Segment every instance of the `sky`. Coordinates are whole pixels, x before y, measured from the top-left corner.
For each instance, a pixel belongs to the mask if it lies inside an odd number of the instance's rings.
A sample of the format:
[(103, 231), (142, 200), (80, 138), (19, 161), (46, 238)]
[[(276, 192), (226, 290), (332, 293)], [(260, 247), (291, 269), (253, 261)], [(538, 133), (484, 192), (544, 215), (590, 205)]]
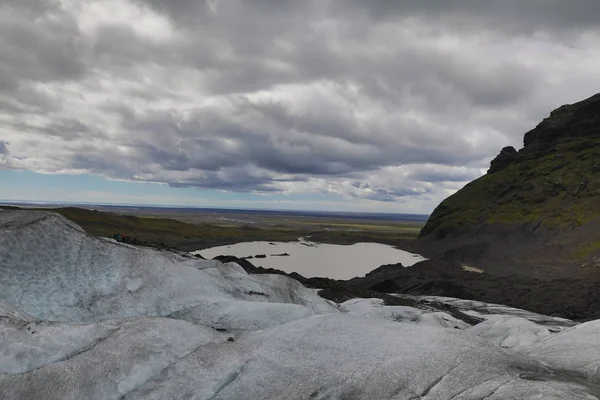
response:
[(430, 213), (440, 201), (487, 171), (491, 159), (505, 146), (522, 147), (523, 135), (560, 105), (580, 101), (600, 91), (600, 3), (596, 0), (418, 0), (2, 0), (0, 7), (0, 201), (75, 202), (413, 213)]

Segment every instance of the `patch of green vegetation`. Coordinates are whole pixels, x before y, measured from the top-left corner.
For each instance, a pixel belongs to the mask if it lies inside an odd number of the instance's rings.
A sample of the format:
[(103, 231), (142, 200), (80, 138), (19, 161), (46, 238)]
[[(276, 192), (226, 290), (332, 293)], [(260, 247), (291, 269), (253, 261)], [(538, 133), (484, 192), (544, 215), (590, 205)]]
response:
[(152, 215), (134, 216), (75, 208), (42, 209), (57, 212), (76, 223), (92, 235), (103, 237), (111, 237), (118, 232), (147, 245), (158, 245), (177, 248), (184, 251), (199, 250), (210, 247), (248, 241), (294, 241), (303, 236), (322, 243), (349, 244), (360, 242), (375, 242), (396, 245), (403, 241), (415, 239), (423, 224), (404, 222), (392, 223), (385, 221), (378, 223), (373, 221), (339, 220), (314, 218), (301, 221), (289, 221), (276, 216), (262, 224), (252, 224), (241, 222), (224, 221), (217, 223), (200, 223), (193, 214), (188, 218), (195, 223), (184, 222), (185, 215), (180, 215), (175, 219)]
[(207, 224), (192, 224), (173, 219), (156, 217), (143, 217), (124, 215), (74, 208), (59, 208), (45, 211), (54, 211), (61, 214), (79, 225), (89, 233), (96, 236), (105, 237), (111, 237), (118, 232), (134, 238), (149, 245), (163, 245), (184, 250), (195, 250), (222, 244), (232, 243), (260, 238), (272, 241), (278, 241), (295, 240), (301, 232), (275, 228), (266, 230), (246, 225), (238, 226), (218, 226)]
[(360, 242), (373, 242), (394, 245), (398, 245), (406, 241), (415, 239), (419, 235), (420, 228), (416, 228), (410, 231), (384, 232), (357, 231), (353, 232), (343, 231), (322, 231), (314, 232), (310, 235), (310, 239), (316, 242), (325, 243), (348, 245)]
[(600, 138), (571, 138), (555, 145), (551, 150), (527, 156), (522, 156), (502, 170), (491, 174), (487, 174), (472, 182), (440, 204), (433, 213), (420, 235), (434, 234), (438, 237), (467, 230), (474, 225), (482, 223), (508, 224), (539, 221), (547, 228), (559, 228), (582, 225), (600, 216), (600, 208), (596, 204), (596, 200), (600, 195)]
[(594, 240), (594, 241), (587, 243), (576, 249), (573, 253), (573, 257), (576, 259), (583, 259), (591, 255), (592, 254), (600, 251), (600, 240)]

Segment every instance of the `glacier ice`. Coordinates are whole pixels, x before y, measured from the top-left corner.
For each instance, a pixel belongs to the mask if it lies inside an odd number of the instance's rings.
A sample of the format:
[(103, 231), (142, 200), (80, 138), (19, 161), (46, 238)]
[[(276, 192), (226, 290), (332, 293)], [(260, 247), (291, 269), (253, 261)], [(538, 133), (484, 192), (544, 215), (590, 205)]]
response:
[(546, 338), (551, 334), (549, 329), (524, 318), (509, 316), (502, 316), (495, 315), (491, 316), (487, 316), (487, 320), (469, 329), (470, 332), (491, 342), (503, 348), (512, 348), (516, 350), (529, 346)]
[(526, 353), (538, 360), (543, 364), (555, 370), (575, 374), (579, 374), (592, 381), (600, 383), (600, 347), (597, 345), (600, 338), (600, 321), (591, 321), (576, 326), (555, 335), (549, 336), (543, 340), (538, 342), (526, 349)]
[[(386, 306), (380, 299), (353, 299), (337, 305), (323, 299), (293, 279), (278, 275), (249, 275), (236, 264), (199, 260), (179, 254), (136, 247), (90, 236), (78, 226), (56, 214), (25, 211), (0, 211), (0, 399), (435, 399), (600, 399), (599, 353), (594, 346), (600, 334), (600, 325), (596, 322), (581, 324), (503, 306), (448, 298), (416, 298), (423, 307)], [(428, 304), (443, 302), (485, 320), (474, 327)]]
[[(316, 316), (245, 335), (230, 346), (223, 346), (219, 349), (202, 347), (165, 371), (156, 379), (133, 392), (130, 398), (162, 399), (166, 398), (257, 399), (303, 399), (307, 398), (334, 399), (356, 398), (375, 399), (395, 398), (400, 399), (426, 398), (431, 399), (482, 399), (503, 387), (508, 396), (517, 393), (536, 393), (522, 388), (522, 383), (551, 377), (547, 370), (528, 357), (504, 350), (484, 340), (469, 336), (454, 330), (435, 328), (424, 328), (418, 325), (397, 323), (381, 319), (374, 320), (341, 314)], [(544, 384), (564, 399), (567, 393), (586, 392), (585, 385), (546, 380)]]
[(374, 318), (379, 318), (399, 322), (410, 322), (421, 325), (428, 325), (448, 328), (461, 329), (465, 329), (471, 327), (466, 323), (457, 319), (444, 312), (434, 312), (413, 307), (403, 306), (385, 306), (383, 300), (379, 299), (353, 299), (340, 304), (340, 309), (350, 315)]
[[(81, 342), (70, 344), (71, 348), (63, 352), (61, 359), (57, 360), (47, 354), (30, 353), (21, 349), (14, 355), (23, 358), (23, 364), (17, 366), (28, 369), (27, 374), (17, 373), (4, 373), (0, 375), (0, 399), (90, 399), (119, 398), (133, 390), (178, 360), (186, 356), (200, 346), (219, 340), (218, 334), (211, 329), (182, 321), (160, 318), (143, 318), (141, 319), (123, 319), (109, 324), (105, 323), (95, 324), (81, 333)], [(44, 336), (53, 333), (46, 330), (42, 330), (32, 335)], [(30, 348), (36, 349), (37, 342), (29, 341)], [(70, 331), (66, 328), (64, 333), (75, 334), (75, 330)], [(219, 341), (226, 342), (225, 337)], [(57, 339), (65, 339), (66, 335)]]
[[(291, 316), (334, 311), (335, 308), (296, 281), (284, 276), (249, 276), (236, 264), (221, 268), (220, 262), (188, 259), (176, 254), (131, 246), (92, 237), (71, 222), (56, 214), (24, 211), (0, 212), (0, 286), (1, 300), (40, 320), (68, 322), (95, 322), (108, 319), (141, 316), (166, 316), (176, 313), (184, 313), (191, 318), (193, 307), (202, 309), (204, 321), (220, 319), (222, 309), (215, 307), (215, 299), (219, 299), (218, 304), (229, 309), (226, 299), (276, 303), (280, 306), (279, 314), (284, 314), (286, 305)], [(304, 314), (298, 312), (298, 306), (304, 307)]]

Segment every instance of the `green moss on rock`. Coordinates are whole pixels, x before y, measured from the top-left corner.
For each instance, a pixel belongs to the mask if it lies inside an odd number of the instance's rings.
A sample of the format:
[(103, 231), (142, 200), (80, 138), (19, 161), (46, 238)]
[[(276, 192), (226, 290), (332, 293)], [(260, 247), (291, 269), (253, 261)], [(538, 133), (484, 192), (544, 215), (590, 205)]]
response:
[[(474, 225), (495, 223), (508, 224), (539, 221), (544, 227), (557, 228), (580, 226), (600, 216), (600, 94), (579, 103), (560, 107), (534, 129), (525, 135), (525, 147), (516, 154), (504, 148), (498, 165), (498, 157), (494, 160), (495, 166), (489, 173), (470, 183), (462, 189), (442, 202), (434, 211), (421, 232), (421, 236), (433, 235), (438, 238), (454, 235), (468, 234)], [(595, 249), (595, 244), (580, 253)]]

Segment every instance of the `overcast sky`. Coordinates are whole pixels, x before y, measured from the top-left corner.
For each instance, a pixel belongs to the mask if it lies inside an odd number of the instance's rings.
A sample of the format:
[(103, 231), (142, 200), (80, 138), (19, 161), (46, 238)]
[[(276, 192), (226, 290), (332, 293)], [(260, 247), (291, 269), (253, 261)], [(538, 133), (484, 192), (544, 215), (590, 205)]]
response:
[(2, 0), (0, 7), (0, 200), (84, 201), (250, 207), (412, 212), (429, 213), (441, 200), (487, 170), (490, 160), (507, 144), (521, 148), (523, 134), (560, 105), (581, 100), (600, 91), (600, 3), (596, 0), (245, 0)]

